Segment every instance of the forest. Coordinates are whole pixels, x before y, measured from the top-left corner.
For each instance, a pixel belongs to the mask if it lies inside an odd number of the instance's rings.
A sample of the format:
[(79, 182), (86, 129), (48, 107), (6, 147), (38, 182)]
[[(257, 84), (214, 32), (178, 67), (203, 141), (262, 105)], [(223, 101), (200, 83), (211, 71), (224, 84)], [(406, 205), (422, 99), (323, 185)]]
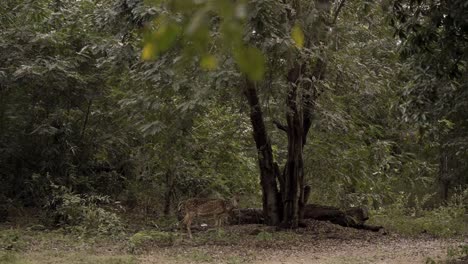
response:
[(468, 263), (468, 0), (15, 0), (0, 0), (0, 264), (69, 263), (229, 263)]

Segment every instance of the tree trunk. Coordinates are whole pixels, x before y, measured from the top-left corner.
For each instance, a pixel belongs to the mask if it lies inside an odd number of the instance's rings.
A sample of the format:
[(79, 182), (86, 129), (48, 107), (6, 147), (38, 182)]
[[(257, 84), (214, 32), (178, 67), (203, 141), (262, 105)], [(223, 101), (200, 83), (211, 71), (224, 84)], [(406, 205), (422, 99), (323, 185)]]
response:
[[(290, 88), (287, 100), (288, 112), (286, 113), (287, 125), (286, 129), (288, 136), (288, 157), (283, 176), (284, 184), (280, 184), (283, 201), (284, 214), (283, 225), (292, 228), (297, 227), (301, 219), (306, 202), (305, 191), (305, 184), (303, 167), (303, 149), (306, 143), (306, 139), (312, 123), (315, 104), (318, 94), (315, 84), (311, 81), (307, 82), (301, 82), (301, 76), (306, 75), (311, 75), (312, 79), (320, 80), (324, 75), (325, 65), (319, 59), (311, 73), (307, 73), (305, 64), (301, 65), (297, 63), (288, 73), (287, 78)], [(308, 186), (307, 197), (310, 193), (310, 186)], [(290, 204), (293, 200), (293, 205)]]
[(449, 180), (448, 157), (447, 150), (443, 147), (441, 147), (439, 160), (440, 158), (439, 167), (439, 177), (440, 195), (442, 199), (445, 203), (448, 199)]
[(288, 147), (288, 156), (283, 178), (284, 178), (283, 188), (281, 190), (283, 206), (283, 215), (282, 226), (288, 228), (294, 228), (298, 226), (299, 222), (299, 204), (302, 204), (304, 194), (303, 155), (303, 116), (301, 87), (291, 82), (287, 100), (287, 106), (288, 106), (286, 115), (287, 123)]
[[(286, 116), (287, 126), (276, 123), (278, 127), (286, 132), (288, 137), (288, 154), (286, 163), (282, 174), (280, 173), (278, 165), (274, 162), (270, 140), (265, 127), (262, 110), (258, 98), (255, 84), (247, 79), (244, 92), (250, 107), (250, 118), (253, 128), (257, 151), (260, 170), (263, 199), (263, 211), (266, 224), (273, 225), (281, 224), (282, 227), (293, 228), (298, 226), (306, 204), (305, 191), (303, 151), (308, 133), (312, 123), (315, 104), (318, 94), (315, 81), (323, 79), (326, 67), (325, 60), (318, 58), (312, 66), (309, 60), (302, 59), (292, 65), (287, 74), (289, 89), (286, 100), (287, 110)], [(331, 0), (315, 0), (319, 14), (315, 22), (316, 26), (315, 31), (306, 41), (306, 48), (311, 48), (313, 44), (326, 41), (328, 30), (326, 20), (331, 8)], [(293, 6), (296, 11), (290, 18), (291, 25), (297, 24), (297, 20), (303, 16), (300, 5), (300, 1), (293, 1)], [(310, 193), (310, 186), (306, 192)], [(279, 184), (279, 192), (276, 184)]]
[(171, 199), (173, 195), (172, 195), (174, 184), (174, 176), (172, 170), (168, 170), (166, 173), (166, 188), (164, 198), (164, 215), (166, 216), (170, 215), (171, 209), (172, 199)]
[(250, 107), (250, 118), (253, 129), (253, 134), (258, 154), (258, 159), (261, 177), (263, 208), (265, 223), (269, 225), (278, 225), (281, 220), (281, 212), (280, 205), (278, 201), (278, 189), (276, 180), (279, 174), (279, 170), (278, 165), (274, 162), (272, 149), (270, 139), (267, 133), (264, 122), (262, 110), (259, 101), (255, 84), (247, 79), (246, 82), (244, 92)]
[[(305, 191), (303, 151), (312, 122), (316, 99), (319, 95), (315, 81), (323, 79), (326, 68), (326, 64), (323, 59), (317, 58), (316, 64), (311, 65), (306, 61), (301, 62), (297, 61), (288, 72), (286, 77), (289, 84), (289, 90), (287, 100), (287, 111), (286, 115), (287, 125), (286, 129), (288, 137), (288, 157), (282, 177), (284, 183), (280, 184), (283, 207), (283, 217), (282, 226), (290, 228), (297, 227), (304, 213), (304, 209), (306, 202), (304, 193)], [(325, 42), (328, 30), (325, 24), (326, 19), (331, 8), (331, 0), (315, 0), (317, 9), (320, 13), (316, 23), (316, 32), (311, 35), (312, 38), (306, 39), (306, 47), (311, 48), (312, 44), (316, 44), (321, 41)], [(296, 17), (292, 18), (293, 24), (297, 24), (296, 19), (303, 16), (300, 1), (294, 1), (293, 6), (296, 11)], [(310, 186), (307, 192), (310, 193)]]
[[(304, 192), (303, 194), (303, 198), (299, 203), (299, 221), (302, 221), (300, 220), (304, 219), (304, 209), (308, 201), (310, 195), (311, 189), (312, 188), (308, 185), (307, 185), (303, 188)], [(298, 223), (300, 224), (302, 223)]]

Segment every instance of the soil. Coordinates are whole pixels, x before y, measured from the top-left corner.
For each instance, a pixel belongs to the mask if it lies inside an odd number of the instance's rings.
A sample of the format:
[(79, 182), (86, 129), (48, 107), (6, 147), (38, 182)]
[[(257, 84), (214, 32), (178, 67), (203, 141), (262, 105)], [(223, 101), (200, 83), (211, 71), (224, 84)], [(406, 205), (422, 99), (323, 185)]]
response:
[(267, 227), (251, 225), (224, 227), (226, 232), (240, 234), (243, 239), (242, 243), (235, 245), (206, 245), (186, 244), (178, 247), (154, 250), (142, 255), (140, 259), (142, 263), (241, 263), (264, 264), (309, 264), (318, 263), (322, 264), (369, 263), (395, 264), (430, 263), (430, 259), (437, 263), (468, 263), (468, 259), (459, 259), (455, 256), (450, 258), (449, 251), (468, 245), (468, 238), (446, 239), (432, 237), (428, 235), (424, 235), (417, 237), (406, 237), (395, 234), (390, 234), (385, 231), (379, 232), (372, 232), (342, 227), (325, 222), (311, 221), (308, 228), (291, 231), (276, 232), (271, 241), (267, 238), (262, 241), (260, 232), (269, 232)]
[[(118, 240), (93, 238), (90, 240), (63, 234), (57, 231), (26, 231), (24, 227), (15, 231), (11, 228), (0, 228), (0, 234), (14, 231), (20, 233), (20, 240), (28, 241), (23, 248), (12, 253), (22, 262), (4, 262), (8, 263), (111, 263), (134, 264), (138, 263), (149, 264), (215, 263), (238, 264), (244, 263), (259, 264), (308, 264), (318, 263), (322, 264), (385, 263), (411, 264), (416, 263), (468, 263), (467, 259), (457, 253), (459, 248), (468, 246), (468, 237), (442, 239), (425, 234), (415, 237), (404, 236), (385, 231), (373, 232), (342, 227), (326, 222), (310, 220), (307, 227), (294, 230), (276, 230), (272, 227), (257, 225), (225, 226), (220, 230), (212, 229), (195, 231), (193, 240), (188, 239), (186, 233), (175, 232), (174, 238), (169, 244), (158, 241), (140, 244), (132, 250), (128, 243), (134, 232)], [(2, 254), (9, 254), (10, 251), (0, 248), (0, 263), (2, 263)]]

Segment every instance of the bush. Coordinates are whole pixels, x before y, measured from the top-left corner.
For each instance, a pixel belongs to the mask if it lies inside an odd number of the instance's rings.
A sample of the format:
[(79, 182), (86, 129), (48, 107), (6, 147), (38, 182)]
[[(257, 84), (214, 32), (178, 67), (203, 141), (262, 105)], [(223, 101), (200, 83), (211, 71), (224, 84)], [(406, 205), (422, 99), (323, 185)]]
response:
[(468, 189), (454, 195), (446, 204), (432, 210), (424, 209), (419, 202), (414, 206), (408, 206), (407, 198), (398, 199), (396, 203), (386, 208), (374, 212), (371, 218), (371, 222), (381, 225), (390, 230), (405, 234), (414, 235), (421, 233), (427, 233), (442, 237), (445, 237), (468, 234), (468, 227), (466, 224), (466, 212), (467, 214), (466, 202), (468, 195)]
[(57, 226), (81, 233), (114, 235), (119, 234), (124, 230), (122, 222), (119, 216), (115, 213), (103, 207), (105, 205), (110, 203), (110, 198), (106, 196), (83, 194), (75, 194), (65, 187), (54, 185), (52, 197), (46, 205), (47, 213), (46, 221)]

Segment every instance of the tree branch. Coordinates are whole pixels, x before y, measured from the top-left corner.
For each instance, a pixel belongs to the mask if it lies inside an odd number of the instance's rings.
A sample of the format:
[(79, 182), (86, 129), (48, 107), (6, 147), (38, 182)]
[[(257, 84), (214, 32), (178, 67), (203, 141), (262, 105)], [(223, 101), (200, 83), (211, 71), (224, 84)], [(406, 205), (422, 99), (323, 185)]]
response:
[(331, 25), (335, 25), (336, 21), (341, 10), (344, 5), (346, 0), (342, 0), (339, 5), (338, 8), (337, 8), (333, 18), (333, 20)]
[(275, 120), (274, 119), (273, 124), (275, 124), (277, 128), (285, 132), (287, 132), (287, 126), (280, 123), (279, 121)]
[(81, 141), (82, 140), (85, 133), (85, 131), (88, 121), (90, 113), (90, 111), (92, 103), (92, 99), (89, 99), (88, 104), (88, 105), (86, 113), (84, 122), (82, 128), (80, 138), (79, 140)]

